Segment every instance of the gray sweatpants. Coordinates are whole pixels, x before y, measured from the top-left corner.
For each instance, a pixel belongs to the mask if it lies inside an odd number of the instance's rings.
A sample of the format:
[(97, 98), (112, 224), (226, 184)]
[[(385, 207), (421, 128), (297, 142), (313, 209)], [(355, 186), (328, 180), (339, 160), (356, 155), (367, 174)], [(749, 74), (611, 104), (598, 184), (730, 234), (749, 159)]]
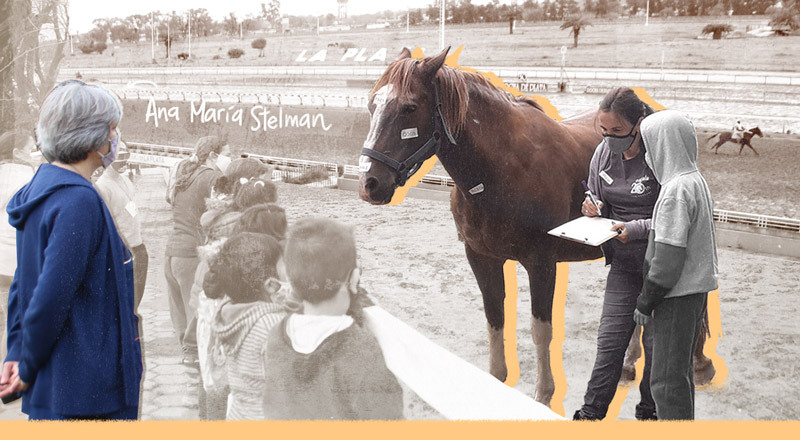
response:
[(698, 293), (690, 295), (666, 299), (654, 309), (652, 322), (653, 330), (653, 364), (651, 372), (651, 388), (659, 420), (694, 420), (694, 380), (693, 357), (696, 342), (701, 329), (707, 305), (707, 293)]

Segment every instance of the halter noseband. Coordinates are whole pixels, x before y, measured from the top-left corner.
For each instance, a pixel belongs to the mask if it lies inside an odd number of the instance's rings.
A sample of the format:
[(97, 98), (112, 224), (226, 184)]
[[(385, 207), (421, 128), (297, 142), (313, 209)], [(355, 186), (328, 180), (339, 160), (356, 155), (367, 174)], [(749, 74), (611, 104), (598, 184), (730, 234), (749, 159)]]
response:
[(455, 145), (456, 143), (450, 131), (447, 126), (442, 113), (442, 106), (438, 78), (434, 78), (432, 82), (434, 87), (435, 105), (432, 117), (432, 121), (434, 126), (434, 130), (430, 138), (414, 153), (402, 162), (400, 162), (378, 151), (368, 148), (362, 148), (361, 154), (382, 163), (390, 168), (394, 171), (397, 186), (403, 186), (406, 182), (420, 167), (425, 160), (438, 152), (441, 146), (442, 136), (442, 131), (446, 135), (448, 140), (451, 144)]

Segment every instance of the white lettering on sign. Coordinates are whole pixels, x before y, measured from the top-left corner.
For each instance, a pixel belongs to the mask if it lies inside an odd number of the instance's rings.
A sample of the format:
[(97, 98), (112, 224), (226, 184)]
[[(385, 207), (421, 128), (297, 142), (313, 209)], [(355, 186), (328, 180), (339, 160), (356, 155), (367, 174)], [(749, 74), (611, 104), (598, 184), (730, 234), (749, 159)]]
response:
[(320, 61), (324, 62), (326, 59), (327, 50), (323, 49), (318, 52), (309, 59), (308, 62)]
[(139, 153), (130, 153), (128, 163), (151, 165), (166, 167), (170, 167), (181, 160), (183, 158), (178, 158), (161, 156), (147, 155)]
[(340, 60), (340, 61), (344, 61), (350, 58), (354, 58), (358, 53), (358, 49), (354, 48), (349, 48), (345, 53)]
[(545, 83), (521, 82), (516, 83), (507, 84), (516, 88), (521, 92), (547, 92), (549, 86)]
[[(380, 48), (378, 49), (368, 57), (366, 56), (370, 53), (368, 48), (348, 48), (340, 59), (340, 62), (344, 62), (350, 60), (357, 62), (385, 62), (387, 57), (387, 48)], [(327, 50), (323, 49), (318, 51), (311, 56), (309, 56), (309, 50), (304, 49), (299, 54), (294, 61), (299, 63), (320, 61), (322, 62), (326, 61), (327, 55)]]
[(387, 53), (387, 49), (385, 48), (381, 48), (367, 60), (368, 62), (377, 61), (385, 61), (386, 59)]
[(401, 131), (401, 139), (403, 140), (417, 138), (418, 136), (418, 128), (415, 127), (411, 128), (405, 129)]

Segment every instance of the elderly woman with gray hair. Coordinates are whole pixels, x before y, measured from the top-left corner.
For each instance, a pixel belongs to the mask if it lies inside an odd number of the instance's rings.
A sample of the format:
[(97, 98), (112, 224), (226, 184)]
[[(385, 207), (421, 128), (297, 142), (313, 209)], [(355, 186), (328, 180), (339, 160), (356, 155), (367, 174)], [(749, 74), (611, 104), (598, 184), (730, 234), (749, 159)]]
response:
[(9, 293), (8, 350), (0, 380), (0, 397), (22, 391), (22, 410), (32, 419), (134, 419), (138, 417), (139, 391), (143, 367), (134, 306), (133, 278), (131, 257), (115, 227), (109, 211), (89, 180), (93, 172), (101, 166), (108, 167), (114, 160), (118, 138), (116, 127), (121, 117), (121, 110), (111, 95), (102, 88), (73, 80), (58, 84), (49, 94), (42, 105), (36, 132), (41, 151), (50, 163), (42, 165), (29, 183), (14, 195), (7, 208), (10, 224), (17, 229), (17, 270)]

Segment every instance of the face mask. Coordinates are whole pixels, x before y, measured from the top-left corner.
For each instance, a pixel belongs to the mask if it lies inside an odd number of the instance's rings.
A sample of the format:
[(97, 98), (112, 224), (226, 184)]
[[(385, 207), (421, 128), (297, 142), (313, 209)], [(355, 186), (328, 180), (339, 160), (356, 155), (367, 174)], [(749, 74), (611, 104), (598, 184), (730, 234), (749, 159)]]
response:
[(636, 134), (630, 134), (628, 135), (622, 136), (604, 135), (605, 142), (606, 142), (610, 150), (614, 153), (620, 154), (624, 152), (630, 148), (633, 144), (636, 138)]
[(217, 168), (224, 174), (228, 166), (231, 162), (232, 161), (230, 157), (222, 155), (221, 155), (217, 157), (216, 164)]
[(118, 141), (119, 141), (119, 134), (117, 131), (117, 135), (113, 138), (110, 139), (110, 145), (109, 152), (105, 154), (106, 155), (101, 154), (102, 163), (104, 168), (108, 168), (112, 164), (116, 158)]
[(633, 134), (636, 128), (637, 123), (631, 130), (629, 134), (622, 136), (617, 136), (608, 134), (603, 136), (610, 150), (614, 153), (620, 154), (628, 150), (633, 144), (636, 139), (637, 134)]

